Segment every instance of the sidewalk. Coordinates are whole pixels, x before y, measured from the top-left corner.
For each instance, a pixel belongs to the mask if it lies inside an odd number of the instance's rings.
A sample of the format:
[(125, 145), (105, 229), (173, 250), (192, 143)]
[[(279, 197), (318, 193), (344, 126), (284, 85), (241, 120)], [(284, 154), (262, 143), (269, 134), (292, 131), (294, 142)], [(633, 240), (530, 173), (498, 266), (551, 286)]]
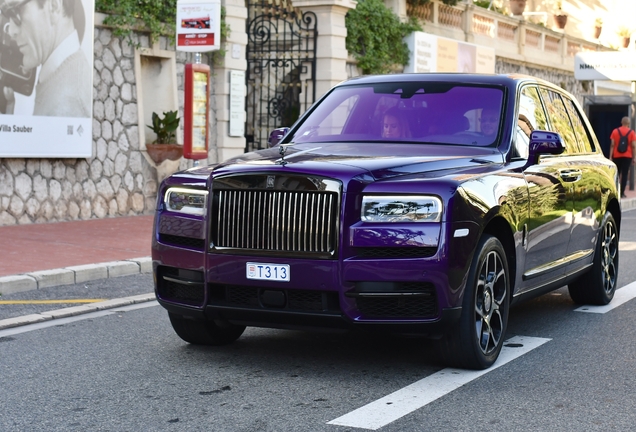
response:
[(622, 198), (621, 201), (622, 212), (629, 210), (636, 208), (636, 187), (635, 190), (629, 190), (629, 186), (628, 186), (626, 191), (625, 192), (626, 198)]
[(152, 271), (150, 255), (153, 215), (147, 215), (52, 223), (8, 226), (0, 227), (0, 245), (2, 245), (2, 257), (0, 261), (0, 294), (8, 294), (53, 286), (73, 284), (97, 279), (141, 273), (148, 273)]

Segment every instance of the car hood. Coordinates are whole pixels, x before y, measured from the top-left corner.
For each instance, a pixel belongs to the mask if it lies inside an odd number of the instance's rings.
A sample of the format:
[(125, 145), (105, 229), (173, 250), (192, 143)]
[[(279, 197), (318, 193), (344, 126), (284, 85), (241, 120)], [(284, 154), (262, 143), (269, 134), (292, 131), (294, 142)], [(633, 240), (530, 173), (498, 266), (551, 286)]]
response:
[(491, 164), (499, 164), (503, 162), (502, 154), (496, 149), (453, 145), (362, 143), (310, 143), (289, 146), (282, 159), (279, 147), (246, 153), (215, 166), (191, 169), (187, 173), (198, 176), (220, 175), (260, 172), (272, 172), (301, 173), (337, 178), (344, 181), (356, 177), (367, 177), (371, 181), (419, 173), (444, 172), (468, 169)]

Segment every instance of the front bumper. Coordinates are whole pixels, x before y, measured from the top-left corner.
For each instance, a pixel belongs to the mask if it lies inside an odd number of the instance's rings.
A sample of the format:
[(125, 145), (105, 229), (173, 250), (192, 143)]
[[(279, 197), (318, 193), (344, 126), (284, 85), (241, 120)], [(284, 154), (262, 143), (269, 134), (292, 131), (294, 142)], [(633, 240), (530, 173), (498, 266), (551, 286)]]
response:
[(233, 324), (257, 327), (298, 330), (339, 331), (356, 330), (376, 332), (420, 335), (434, 338), (440, 337), (448, 326), (459, 321), (461, 314), (461, 308), (450, 308), (441, 310), (439, 317), (435, 320), (423, 322), (401, 322), (359, 321), (351, 320), (341, 313), (325, 313), (291, 312), (272, 310), (260, 310), (210, 305), (200, 309), (193, 308), (158, 298), (159, 303), (170, 313), (199, 320), (224, 320)]
[[(459, 318), (460, 309), (452, 305), (444, 287), (448, 286), (446, 274), (434, 261), (424, 266), (425, 259), (386, 259), (382, 260), (352, 259), (343, 261), (333, 260), (285, 259), (207, 254), (203, 252), (188, 252), (189, 260), (166, 247), (165, 254), (156, 253), (154, 265), (156, 295), (161, 305), (172, 313), (197, 319), (223, 319), (235, 324), (263, 327), (299, 329), (350, 329), (354, 328), (403, 333), (414, 333), (432, 336), (440, 335), (443, 328)], [(291, 282), (257, 281), (246, 279), (246, 263), (255, 261), (291, 265)], [(176, 256), (180, 257), (178, 267), (163, 264), (173, 261)], [(187, 262), (194, 264), (187, 269)]]

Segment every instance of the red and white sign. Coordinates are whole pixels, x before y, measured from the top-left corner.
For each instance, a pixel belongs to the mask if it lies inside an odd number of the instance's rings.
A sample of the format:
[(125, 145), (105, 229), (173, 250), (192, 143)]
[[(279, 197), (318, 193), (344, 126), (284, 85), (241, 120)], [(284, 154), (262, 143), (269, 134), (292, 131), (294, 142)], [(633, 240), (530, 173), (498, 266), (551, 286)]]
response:
[[(198, 46), (214, 46), (215, 34), (179, 34), (178, 37), (178, 45), (183, 47)], [(201, 51), (200, 49), (196, 51)]]
[(179, 0), (177, 3), (176, 26), (177, 39), (177, 50), (189, 52), (204, 52), (218, 50), (220, 49), (220, 19), (221, 5), (220, 0)]

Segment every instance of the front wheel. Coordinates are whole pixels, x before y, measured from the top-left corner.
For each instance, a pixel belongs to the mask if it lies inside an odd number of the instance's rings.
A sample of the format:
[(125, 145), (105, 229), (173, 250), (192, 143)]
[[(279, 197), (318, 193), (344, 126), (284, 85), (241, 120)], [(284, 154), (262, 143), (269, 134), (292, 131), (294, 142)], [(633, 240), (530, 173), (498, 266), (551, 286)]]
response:
[(613, 298), (616, 288), (618, 275), (619, 255), (619, 236), (617, 226), (611, 213), (607, 212), (604, 216), (595, 250), (595, 254), (592, 266), (590, 270), (573, 282), (568, 285), (568, 290), (573, 301), (578, 304), (605, 305), (609, 303)]
[(216, 346), (225, 345), (233, 342), (239, 338), (243, 333), (246, 327), (218, 321), (213, 321), (189, 319), (169, 312), (169, 318), (174, 330), (180, 338), (189, 343), (199, 345), (211, 345)]
[(491, 366), (497, 359), (502, 348), (508, 321), (510, 298), (510, 286), (508, 265), (505, 251), (500, 241), (495, 237), (488, 235), (484, 235), (478, 245), (469, 273), (463, 298), (461, 319), (458, 324), (449, 330), (442, 341), (442, 352), (447, 362), (458, 367), (473, 369), (485, 369)]

